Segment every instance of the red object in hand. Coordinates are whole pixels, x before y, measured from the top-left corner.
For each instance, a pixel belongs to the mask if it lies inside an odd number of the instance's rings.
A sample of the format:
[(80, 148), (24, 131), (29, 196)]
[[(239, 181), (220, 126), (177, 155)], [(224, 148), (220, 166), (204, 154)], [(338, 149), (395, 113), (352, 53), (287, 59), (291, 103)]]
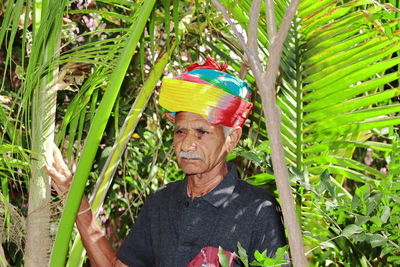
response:
[(223, 64), (220, 63), (213, 60), (212, 58), (208, 57), (205, 62), (206, 63), (201, 64), (195, 63), (186, 68), (185, 72), (189, 72), (196, 69), (209, 69), (216, 70), (224, 72), (226, 72), (228, 65), (227, 63)]
[[(208, 246), (210, 247), (205, 247), (201, 249), (201, 250), (193, 259), (187, 266), (188, 267), (219, 267), (221, 266), (219, 262), (218, 252), (218, 248), (212, 247)], [(229, 260), (229, 267), (233, 266), (234, 259), (237, 258), (235, 254), (225, 250), (224, 251)]]

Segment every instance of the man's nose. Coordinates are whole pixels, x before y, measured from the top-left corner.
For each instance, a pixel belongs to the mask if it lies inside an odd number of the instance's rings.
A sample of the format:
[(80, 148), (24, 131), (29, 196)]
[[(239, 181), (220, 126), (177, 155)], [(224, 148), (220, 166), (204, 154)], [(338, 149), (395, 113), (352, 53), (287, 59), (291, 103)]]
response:
[(195, 150), (197, 145), (196, 144), (196, 138), (193, 133), (190, 133), (190, 132), (183, 138), (182, 143), (182, 150), (185, 151), (193, 151)]

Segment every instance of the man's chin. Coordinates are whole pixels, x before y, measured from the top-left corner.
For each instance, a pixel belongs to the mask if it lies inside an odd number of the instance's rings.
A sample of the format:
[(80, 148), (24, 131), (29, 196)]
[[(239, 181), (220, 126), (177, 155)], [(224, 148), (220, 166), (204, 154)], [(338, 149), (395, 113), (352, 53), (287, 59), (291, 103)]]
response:
[(179, 165), (183, 172), (188, 175), (192, 175), (202, 173), (202, 168), (197, 164), (200, 162), (195, 162), (189, 161), (191, 162), (180, 162), (180, 164)]
[(182, 170), (185, 174), (189, 175), (193, 175), (198, 174), (203, 172), (199, 169), (191, 168), (182, 168)]

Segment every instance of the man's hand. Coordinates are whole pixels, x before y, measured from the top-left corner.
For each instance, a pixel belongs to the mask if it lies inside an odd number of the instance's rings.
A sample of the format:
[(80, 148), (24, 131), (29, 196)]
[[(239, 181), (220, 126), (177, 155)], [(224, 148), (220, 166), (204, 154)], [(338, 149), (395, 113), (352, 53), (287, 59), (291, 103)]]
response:
[(52, 185), (60, 197), (64, 197), (68, 193), (72, 180), (72, 175), (66, 164), (63, 159), (63, 157), (60, 151), (57, 146), (53, 143), (53, 154), (54, 160), (52, 166), (45, 165), (45, 169), (47, 173), (52, 179)]
[[(128, 267), (124, 264), (116, 258), (116, 253), (104, 236), (104, 234), (97, 222), (95, 217), (90, 209), (90, 205), (86, 197), (84, 196), (81, 201), (78, 214), (76, 221), (77, 226), (82, 238), (82, 241), (90, 259), (92, 266), (99, 267)], [(52, 180), (52, 185), (60, 197), (64, 197), (69, 191), (72, 180), (72, 175), (64, 161), (61, 152), (54, 143), (53, 148), (53, 152), (54, 162), (52, 166), (45, 166), (45, 170)]]

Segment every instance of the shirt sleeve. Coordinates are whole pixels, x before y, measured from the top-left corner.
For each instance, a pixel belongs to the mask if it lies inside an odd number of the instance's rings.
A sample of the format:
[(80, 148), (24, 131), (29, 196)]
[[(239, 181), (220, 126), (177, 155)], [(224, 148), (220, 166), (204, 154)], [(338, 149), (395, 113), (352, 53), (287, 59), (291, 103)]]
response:
[[(253, 225), (252, 239), (251, 242), (252, 251), (258, 250), (260, 252), (267, 251), (268, 257), (273, 258), (278, 248), (285, 246), (287, 244), (285, 235), (282, 216), (279, 204), (275, 200), (271, 201), (267, 200), (269, 201), (264, 201), (260, 207), (260, 211)], [(254, 254), (249, 256), (250, 262), (254, 260)]]
[(142, 267), (153, 266), (155, 265), (151, 238), (151, 233), (150, 229), (151, 225), (150, 214), (150, 207), (151, 199), (148, 199), (145, 204), (141, 212), (136, 221), (132, 227), (130, 232), (122, 244), (122, 245), (118, 251), (117, 254), (118, 259), (128, 266)]

